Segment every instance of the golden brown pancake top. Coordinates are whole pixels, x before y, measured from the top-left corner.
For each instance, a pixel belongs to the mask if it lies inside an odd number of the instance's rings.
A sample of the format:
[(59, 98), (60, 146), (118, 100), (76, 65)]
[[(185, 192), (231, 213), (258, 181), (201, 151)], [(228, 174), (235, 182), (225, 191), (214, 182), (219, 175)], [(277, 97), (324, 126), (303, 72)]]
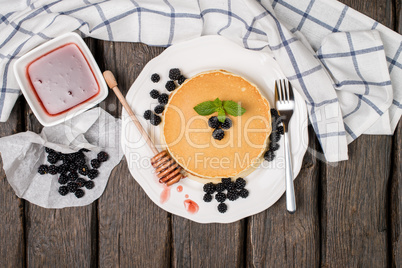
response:
[[(251, 167), (253, 163), (258, 162), (265, 150), (268, 138), (271, 132), (270, 107), (268, 102), (261, 94), (257, 87), (240, 76), (224, 71), (211, 71), (199, 74), (189, 79), (172, 94), (164, 113), (163, 134), (162, 134), (168, 150), (172, 156), (185, 170), (194, 175), (205, 178), (212, 178), (235, 177)], [(208, 116), (199, 116), (193, 108), (201, 102), (214, 100), (217, 98), (223, 101), (231, 100), (240, 104), (246, 111), (243, 115), (236, 117), (226, 114), (232, 121), (232, 128), (224, 131), (225, 135), (222, 140), (215, 140), (212, 136), (213, 129), (208, 126), (208, 119), (212, 116), (217, 116), (216, 112)]]

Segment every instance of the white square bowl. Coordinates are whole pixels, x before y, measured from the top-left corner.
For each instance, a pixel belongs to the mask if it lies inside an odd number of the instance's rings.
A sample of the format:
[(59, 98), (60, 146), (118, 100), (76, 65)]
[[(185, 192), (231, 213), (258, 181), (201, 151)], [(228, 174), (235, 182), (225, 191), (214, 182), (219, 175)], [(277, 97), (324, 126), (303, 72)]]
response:
[[(44, 126), (52, 126), (63, 122), (81, 113), (103, 101), (108, 96), (108, 88), (100, 70), (91, 52), (81, 37), (77, 34), (72, 32), (62, 35), (39, 46), (27, 53), (15, 62), (13, 67), (16, 78), (24, 96), (33, 112), (39, 121)], [(77, 45), (82, 52), (94, 74), (99, 86), (99, 93), (88, 101), (85, 101), (73, 107), (67, 111), (57, 115), (49, 115), (44, 109), (30, 84), (30, 83), (26, 74), (28, 65), (41, 56), (68, 43), (73, 43)]]

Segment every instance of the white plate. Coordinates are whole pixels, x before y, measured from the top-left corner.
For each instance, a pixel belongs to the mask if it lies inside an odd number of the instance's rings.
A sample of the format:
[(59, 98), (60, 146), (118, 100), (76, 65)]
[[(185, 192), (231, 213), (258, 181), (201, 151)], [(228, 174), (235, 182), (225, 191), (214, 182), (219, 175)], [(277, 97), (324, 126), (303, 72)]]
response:
[[(127, 159), (130, 172), (154, 203), (167, 211), (200, 223), (230, 223), (260, 212), (268, 208), (276, 202), (285, 191), (283, 138), (280, 142), (280, 148), (274, 161), (269, 163), (265, 161), (258, 169), (245, 178), (247, 182), (246, 188), (250, 193), (248, 198), (244, 199), (240, 198), (234, 202), (226, 201), (228, 208), (227, 212), (223, 214), (219, 213), (217, 209), (218, 202), (214, 199), (209, 204), (203, 201), (203, 184), (187, 178), (172, 186), (170, 190), (170, 199), (162, 204), (161, 199), (162, 193), (167, 194), (169, 190), (158, 182), (153, 169), (149, 162), (153, 156), (152, 152), (141, 138), (139, 132), (129, 118), (127, 113), (123, 110), (122, 117), (122, 147)], [(131, 87), (126, 97), (128, 102), (137, 116), (156, 144), (160, 144), (160, 129), (151, 125), (142, 117), (145, 110), (152, 109), (157, 105), (157, 101), (152, 99), (148, 93), (153, 89), (157, 89), (161, 92), (168, 93), (164, 87), (165, 83), (169, 80), (168, 75), (169, 70), (175, 67), (179, 68), (186, 77), (191, 77), (203, 71), (218, 69), (224, 69), (244, 77), (258, 86), (264, 96), (269, 100), (271, 107), (274, 107), (274, 85), (275, 79), (285, 78), (276, 62), (268, 53), (248, 50), (220, 36), (206, 36), (174, 45), (168, 48), (162, 53), (147, 64)], [(307, 112), (304, 101), (299, 94), (295, 91), (296, 108), (290, 123), (289, 129), (292, 147), (293, 167), (295, 177), (300, 171), (303, 157), (307, 149), (308, 141), (307, 122)], [(199, 207), (199, 211), (193, 215), (186, 210), (184, 203), (187, 194)], [(153, 84), (150, 78), (153, 73), (161, 74), (161, 81)], [(183, 188), (182, 193), (176, 190), (180, 184)]]

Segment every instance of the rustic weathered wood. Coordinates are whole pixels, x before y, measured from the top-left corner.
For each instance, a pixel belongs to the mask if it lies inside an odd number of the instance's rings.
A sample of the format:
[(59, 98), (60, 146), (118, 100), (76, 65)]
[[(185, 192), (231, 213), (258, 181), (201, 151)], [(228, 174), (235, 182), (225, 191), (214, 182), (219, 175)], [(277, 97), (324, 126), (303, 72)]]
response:
[(391, 146), (391, 137), (383, 136), (369, 136), (363, 135), (349, 145), (349, 160), (340, 163), (336, 166), (327, 165), (322, 172), (322, 176), (325, 182), (325, 187), (323, 191), (323, 199), (326, 203), (323, 207), (322, 229), (322, 265), (345, 267), (384, 267), (388, 264), (387, 253), (387, 187), (391, 162), (390, 156)]
[(358, 0), (341, 0), (339, 1), (358, 11), (372, 18), (382, 24), (392, 29), (394, 28), (395, 16), (394, 10), (396, 1), (397, 2), (401, 0), (374, 0), (370, 1)]
[[(284, 196), (269, 209), (259, 214), (231, 224), (198, 224), (163, 211), (154, 204), (130, 175), (125, 158), (113, 171), (104, 194), (100, 199), (90, 206), (57, 210), (44, 209), (17, 198), (5, 178), (4, 170), (0, 172), (0, 239), (0, 267), (98, 267), (169, 267), (241, 267), (245, 266), (268, 267), (296, 266), (301, 267), (402, 267), (402, 171), (401, 156), (402, 127), (400, 123), (394, 136), (362, 136), (349, 147), (349, 161), (334, 166), (321, 163), (309, 153), (305, 156), (302, 169), (295, 181), (296, 198), (298, 208), (296, 214), (290, 215), (286, 212)], [(88, 39), (90, 47), (102, 70), (110, 69), (115, 73), (121, 90), (125, 94), (146, 63), (164, 49), (137, 44), (96, 41)], [(340, 0), (346, 4), (390, 27), (402, 32), (401, 0)], [(0, 123), (0, 136), (6, 136), (26, 129), (38, 132), (42, 128), (21, 97), (7, 123)], [(100, 106), (118, 118), (121, 113), (121, 106), (112, 92)], [(314, 150), (318, 149), (317, 141), (310, 128), (310, 147)]]
[[(392, 170), (392, 176), (390, 184), (389, 211), (390, 226), (389, 230), (390, 254), (390, 259), (391, 267), (402, 267), (402, 195), (402, 124), (400, 120), (393, 137), (393, 156), (392, 160), (393, 162)], [(401, 1), (395, 1), (395, 11), (396, 17), (395, 30), (402, 34), (402, 8)]]
[[(369, 136), (363, 135), (349, 145), (349, 161), (339, 163), (337, 166), (322, 165), (323, 189), (322, 197), (323, 201), (321, 224), (322, 228), (322, 250), (321, 262), (322, 266), (353, 267), (384, 267), (388, 265), (389, 255), (387, 241), (387, 208), (388, 198), (387, 193), (391, 162), (391, 147), (392, 141), (390, 136)], [(369, 1), (343, 0), (344, 3), (392, 28), (395, 20), (392, 10), (392, 1)]]
[[(0, 267), (23, 267), (25, 263), (24, 225), (24, 201), (18, 198), (9, 184), (3, 169), (3, 164), (1, 161), (0, 174), (0, 237), (2, 241), (0, 244)], [(21, 99), (17, 101), (17, 102), (7, 122), (0, 124), (0, 136), (2, 137), (14, 134), (21, 131)]]
[(392, 175), (390, 185), (390, 193), (389, 214), (390, 224), (389, 228), (390, 250), (391, 258), (390, 256), (391, 267), (402, 267), (402, 207), (402, 200), (401, 202), (402, 194), (402, 124), (400, 121), (399, 124), (394, 135), (393, 142), (393, 162)]
[(309, 130), (309, 152), (304, 157), (301, 171), (295, 180), (295, 189), (297, 209), (296, 214), (289, 214), (286, 209), (286, 203), (285, 196), (282, 196), (280, 200), (267, 210), (249, 218), (248, 224), (247, 241), (247, 265), (254, 267), (319, 267), (320, 238), (319, 227), (319, 201), (318, 197), (319, 179), (318, 175), (319, 165), (318, 161), (315, 156), (318, 142), (311, 127)]
[(246, 220), (239, 221), (229, 224), (199, 224), (172, 214), (173, 255), (172, 260), (172, 266), (180, 268), (183, 267), (243, 267), (244, 261), (245, 223)]
[[(170, 245), (171, 241), (170, 224), (170, 215), (158, 207), (151, 201), (129, 173), (126, 158), (114, 170), (111, 175), (105, 192), (98, 201), (99, 213), (99, 265), (103, 267), (119, 266), (124, 267), (166, 267), (170, 262)], [(162, 52), (162, 48), (149, 47), (141, 44), (101, 42), (97, 50), (97, 58), (102, 69), (110, 69), (115, 75), (120, 89), (124, 96), (137, 76), (148, 61)], [(121, 115), (122, 108), (114, 94), (110, 92), (106, 102), (100, 106), (117, 117)]]
[[(92, 227), (91, 223), (96, 219), (93, 213), (92, 205), (82, 207), (58, 209), (46, 209), (26, 202), (25, 210), (26, 226), (27, 267), (73, 267), (78, 265), (81, 267), (90, 267), (96, 258), (95, 258), (91, 242), (94, 235), (91, 231)], [(42, 126), (27, 105), (25, 118), (26, 122), (26, 129), (40, 134)]]

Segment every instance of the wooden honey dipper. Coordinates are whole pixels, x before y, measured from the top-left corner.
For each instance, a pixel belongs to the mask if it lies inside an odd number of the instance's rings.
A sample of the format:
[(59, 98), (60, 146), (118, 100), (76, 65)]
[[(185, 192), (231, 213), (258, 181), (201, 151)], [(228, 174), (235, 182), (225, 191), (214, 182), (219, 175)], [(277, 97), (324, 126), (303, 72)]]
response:
[(147, 133), (140, 123), (132, 110), (117, 86), (116, 80), (112, 72), (107, 70), (103, 74), (107, 84), (112, 89), (119, 100), (140, 132), (141, 136), (144, 138), (148, 145), (155, 155), (151, 160), (152, 165), (155, 169), (160, 183), (166, 183), (167, 187), (179, 181), (183, 176), (182, 172), (182, 167), (172, 159), (170, 155), (166, 150), (159, 152), (152, 141)]

